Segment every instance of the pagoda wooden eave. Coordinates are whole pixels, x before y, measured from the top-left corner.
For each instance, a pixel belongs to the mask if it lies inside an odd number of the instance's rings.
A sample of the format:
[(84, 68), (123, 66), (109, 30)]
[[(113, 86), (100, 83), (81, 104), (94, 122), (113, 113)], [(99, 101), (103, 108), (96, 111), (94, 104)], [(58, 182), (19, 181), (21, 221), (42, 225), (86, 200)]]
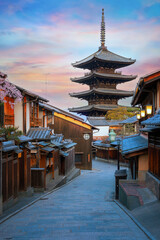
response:
[(93, 88), (93, 89), (77, 93), (70, 93), (70, 96), (73, 97), (81, 98), (85, 98), (92, 95), (97, 94), (95, 95), (100, 95), (104, 96), (102, 95), (108, 96), (115, 97), (115, 96), (120, 98), (133, 96), (134, 92), (132, 91), (128, 91), (113, 89), (97, 88)]
[(93, 80), (97, 78), (100, 79), (107, 81), (105, 82), (110, 82), (121, 83), (133, 80), (138, 76), (136, 75), (122, 75), (118, 73), (112, 73), (114, 74), (108, 73), (100, 73), (95, 71), (88, 74), (85, 74), (84, 76), (76, 78), (71, 78), (71, 81), (76, 83), (80, 83), (90, 85), (88, 81), (91, 81), (93, 78)]
[(118, 107), (117, 105), (110, 105), (106, 104), (102, 105), (103, 104), (99, 104), (95, 105), (89, 105), (81, 107), (73, 108), (69, 108), (69, 111), (74, 112), (81, 112), (79, 113), (86, 112), (98, 111), (102, 111), (102, 112), (114, 109)]
[(74, 67), (86, 69), (95, 69), (101, 67), (111, 68), (115, 69), (127, 66), (132, 64), (137, 60), (134, 60), (130, 58), (126, 58), (109, 51), (105, 48), (106, 49), (100, 49), (96, 52), (88, 57), (82, 60), (72, 64), (73, 66)]

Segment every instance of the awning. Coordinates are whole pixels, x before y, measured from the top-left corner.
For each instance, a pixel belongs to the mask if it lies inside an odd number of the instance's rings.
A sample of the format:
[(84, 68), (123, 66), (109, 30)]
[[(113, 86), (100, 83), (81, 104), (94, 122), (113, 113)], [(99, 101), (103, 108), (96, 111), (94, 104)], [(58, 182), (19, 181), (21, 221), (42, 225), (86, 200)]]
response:
[(64, 157), (70, 156), (68, 155), (70, 154), (61, 150), (60, 151), (60, 155)]

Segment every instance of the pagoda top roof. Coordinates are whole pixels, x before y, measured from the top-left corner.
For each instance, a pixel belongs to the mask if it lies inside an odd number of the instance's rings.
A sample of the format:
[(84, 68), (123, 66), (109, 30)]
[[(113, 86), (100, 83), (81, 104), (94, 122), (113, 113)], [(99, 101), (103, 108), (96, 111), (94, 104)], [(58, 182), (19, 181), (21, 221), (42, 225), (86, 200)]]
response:
[(76, 62), (72, 64), (74, 67), (86, 69), (95, 69), (101, 66), (104, 67), (111, 68), (115, 69), (127, 66), (133, 64), (136, 60), (129, 58), (124, 57), (116, 54), (110, 51), (105, 47), (100, 47), (98, 51), (80, 61)]
[(94, 105), (89, 105), (81, 107), (73, 108), (69, 108), (69, 111), (74, 112), (81, 112), (79, 113), (86, 112), (90, 112), (95, 110), (99, 111), (103, 111), (101, 112), (106, 111), (111, 110), (111, 109), (119, 107), (116, 105), (100, 104), (96, 104)]
[(130, 81), (136, 78), (138, 76), (136, 75), (123, 75), (119, 73), (102, 73), (95, 71), (92, 72), (84, 75), (84, 76), (76, 78), (71, 78), (72, 83), (73, 82), (82, 83), (86, 83), (84, 82), (94, 77), (109, 79), (114, 79), (118, 82), (125, 82)]
[(127, 91), (115, 89), (98, 88), (92, 88), (94, 89), (89, 90), (76, 93), (70, 93), (70, 96), (75, 97), (82, 97), (86, 96), (91, 95), (94, 93), (100, 94), (102, 95), (121, 96), (125, 97), (132, 96), (133, 96), (134, 92), (132, 91)]

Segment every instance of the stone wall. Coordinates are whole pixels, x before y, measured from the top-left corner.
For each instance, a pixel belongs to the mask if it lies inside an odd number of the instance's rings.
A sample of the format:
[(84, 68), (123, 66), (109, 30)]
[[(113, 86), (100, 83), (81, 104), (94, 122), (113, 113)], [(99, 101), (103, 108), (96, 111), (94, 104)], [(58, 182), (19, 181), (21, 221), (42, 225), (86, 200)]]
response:
[(148, 172), (147, 171), (146, 178), (146, 184), (147, 186), (160, 201), (160, 180), (158, 179), (150, 173)]

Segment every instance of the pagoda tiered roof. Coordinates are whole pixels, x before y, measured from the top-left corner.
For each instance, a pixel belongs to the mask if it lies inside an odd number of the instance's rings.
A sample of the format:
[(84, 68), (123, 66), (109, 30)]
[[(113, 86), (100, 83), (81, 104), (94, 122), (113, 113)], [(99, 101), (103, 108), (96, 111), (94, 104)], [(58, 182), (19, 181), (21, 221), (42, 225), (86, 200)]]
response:
[(70, 96), (80, 98), (85, 98), (89, 96), (97, 94), (98, 95), (103, 95), (110, 96), (111, 99), (115, 97), (119, 98), (120, 100), (120, 98), (133, 96), (134, 92), (132, 91), (127, 91), (115, 89), (98, 88), (94, 88), (89, 90), (76, 93), (70, 93)]
[(75, 78), (71, 78), (72, 82), (84, 84), (88, 85), (90, 88), (89, 90), (75, 93), (70, 93), (70, 96), (80, 98), (88, 101), (88, 105), (83, 107), (70, 108), (69, 111), (73, 112), (77, 112), (89, 116), (104, 116), (107, 112), (107, 111), (118, 107), (118, 100), (127, 97), (133, 96), (134, 91), (128, 91), (120, 90), (116, 89), (117, 84), (122, 83), (128, 82), (138, 77), (134, 75), (124, 75), (120, 72), (116, 72), (116, 69), (128, 66), (134, 63), (137, 60), (133, 59), (124, 57), (109, 51), (105, 45), (105, 28), (104, 13), (104, 9), (102, 9), (101, 34), (101, 45), (98, 51), (95, 52), (89, 56), (81, 60), (72, 64), (74, 68), (75, 67), (84, 69), (88, 69), (92, 72), (90, 72), (81, 77)]
[(101, 47), (98, 51), (80, 61), (76, 62), (72, 64), (73, 66), (74, 67), (86, 69), (90, 69), (90, 70), (99, 68), (100, 66), (106, 68), (111, 68), (115, 69), (125, 67), (130, 65), (134, 63), (136, 60), (129, 58), (124, 57), (116, 54), (110, 51), (105, 47)]
[(101, 104), (96, 104), (94, 105), (88, 105), (81, 107), (73, 108), (69, 108), (69, 111), (74, 112), (76, 112), (81, 113), (85, 115), (90, 115), (87, 113), (91, 112), (90, 113), (98, 111), (99, 112), (105, 112), (105, 113), (109, 110), (111, 110), (118, 107), (117, 105)]
[(92, 82), (92, 80), (96, 79), (96, 78), (101, 80), (101, 79), (105, 81), (105, 82), (116, 83), (121, 83), (133, 80), (134, 79), (138, 76), (136, 75), (123, 75), (119, 73), (102, 73), (95, 71), (92, 72), (84, 75), (84, 76), (76, 78), (71, 78), (71, 81), (74, 82), (90, 85), (90, 82)]

